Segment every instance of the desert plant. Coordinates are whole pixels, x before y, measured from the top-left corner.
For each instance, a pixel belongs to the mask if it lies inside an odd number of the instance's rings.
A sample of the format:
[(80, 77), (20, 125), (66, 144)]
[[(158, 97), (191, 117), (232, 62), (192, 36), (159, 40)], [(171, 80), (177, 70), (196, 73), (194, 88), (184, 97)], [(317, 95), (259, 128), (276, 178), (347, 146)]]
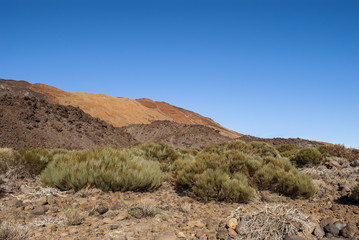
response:
[(359, 159), (359, 150), (357, 149), (351, 148), (347, 148), (343, 145), (337, 144), (333, 145), (323, 145), (318, 147), (317, 149), (321, 152), (324, 157), (337, 157), (344, 158), (350, 161), (353, 161)]
[(21, 164), (31, 176), (36, 176), (40, 174), (46, 167), (48, 163), (52, 161), (53, 157), (57, 155), (61, 155), (67, 153), (67, 150), (59, 149), (21, 149), (18, 151), (20, 155), (20, 160), (19, 164)]
[(229, 150), (234, 150), (242, 152), (248, 152), (250, 150), (251, 146), (250, 146), (243, 141), (239, 140), (233, 140), (235, 141), (231, 141), (227, 143), (226, 148)]
[(24, 240), (29, 239), (30, 235), (28, 230), (26, 227), (11, 223), (7, 222), (2, 222), (0, 225), (0, 239), (3, 240)]
[(290, 159), (294, 162), (299, 166), (303, 166), (308, 164), (311, 165), (318, 165), (323, 162), (323, 157), (322, 155), (317, 149), (313, 148), (305, 148), (303, 149), (302, 149), (293, 157)]
[(78, 225), (82, 224), (82, 223), (85, 219), (85, 215), (78, 210), (79, 209), (73, 208), (68, 208), (64, 210), (65, 222), (66, 224), (70, 226), (74, 225)]
[(17, 163), (20, 156), (19, 156), (18, 152), (12, 149), (8, 148), (0, 148), (0, 174), (6, 173), (5, 172), (9, 169), (7, 168), (16, 166)]
[(104, 191), (125, 191), (129, 190), (138, 191), (145, 190), (150, 191), (159, 187), (162, 180), (162, 174), (158, 163), (145, 160), (139, 156), (135, 156), (130, 152), (123, 150), (116, 150), (104, 147), (87, 150), (70, 152), (66, 154), (55, 156), (42, 173), (40, 179), (44, 186), (56, 187), (62, 190), (74, 189), (77, 191), (88, 186), (98, 188)]
[(258, 142), (254, 141), (255, 142), (250, 142), (248, 145), (250, 146), (250, 150), (252, 154), (261, 156), (262, 157), (272, 156), (273, 157), (280, 157), (280, 155), (278, 151), (273, 147), (266, 143), (262, 142)]
[(146, 217), (151, 217), (155, 216), (158, 211), (157, 204), (157, 202), (155, 200), (147, 198), (143, 198), (145, 199), (141, 199), (138, 205), (142, 210), (143, 212), (143, 216)]
[(276, 148), (282, 157), (290, 158), (294, 156), (300, 149), (297, 145), (293, 144), (284, 144), (277, 147)]
[(286, 239), (286, 235), (295, 235), (299, 232), (303, 232), (308, 239), (312, 238), (312, 230), (316, 223), (308, 216), (294, 208), (289, 208), (281, 204), (254, 206), (255, 209), (250, 212), (244, 213), (240, 211), (232, 213), (232, 217), (239, 219), (241, 218), (246, 220), (241, 221), (240, 228), (240, 234), (237, 239), (264, 239), (279, 240)]

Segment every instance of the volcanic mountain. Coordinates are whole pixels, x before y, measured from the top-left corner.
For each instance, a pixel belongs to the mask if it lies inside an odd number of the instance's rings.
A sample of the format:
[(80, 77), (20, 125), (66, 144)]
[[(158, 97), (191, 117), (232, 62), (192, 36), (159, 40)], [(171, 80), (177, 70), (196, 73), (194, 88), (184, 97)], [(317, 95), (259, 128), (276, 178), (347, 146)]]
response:
[(94, 117), (102, 120), (116, 127), (126, 126), (132, 124), (149, 124), (157, 120), (167, 120), (171, 122), (193, 125), (202, 125), (217, 130), (221, 135), (233, 138), (241, 137), (242, 135), (233, 131), (226, 129), (211, 119), (181, 108), (173, 106), (167, 103), (154, 101), (146, 98), (137, 99), (133, 99), (118, 97), (114, 97), (104, 94), (100, 94), (77, 92), (67, 92), (51, 86), (39, 83), (33, 84), (23, 81), (16, 81), (8, 80), (7, 82), (33, 91), (45, 95), (51, 103), (77, 107)]

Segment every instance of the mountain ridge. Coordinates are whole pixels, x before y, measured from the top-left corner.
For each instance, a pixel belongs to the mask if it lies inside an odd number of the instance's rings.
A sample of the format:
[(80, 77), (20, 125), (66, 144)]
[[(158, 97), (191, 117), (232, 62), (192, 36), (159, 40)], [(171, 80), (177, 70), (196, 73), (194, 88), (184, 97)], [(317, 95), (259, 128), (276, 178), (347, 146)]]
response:
[(157, 120), (167, 120), (179, 123), (194, 125), (203, 125), (218, 130), (220, 134), (232, 138), (237, 138), (243, 135), (225, 128), (211, 119), (189, 110), (174, 106), (165, 102), (154, 101), (147, 98), (131, 99), (124, 97), (114, 97), (106, 94), (75, 92), (68, 92), (49, 85), (38, 83), (32, 84), (25, 81), (5, 80), (15, 85), (20, 86), (45, 95), (51, 103), (63, 105), (70, 105), (81, 109), (92, 116), (103, 120), (116, 127), (121, 127), (133, 124), (149, 124)]

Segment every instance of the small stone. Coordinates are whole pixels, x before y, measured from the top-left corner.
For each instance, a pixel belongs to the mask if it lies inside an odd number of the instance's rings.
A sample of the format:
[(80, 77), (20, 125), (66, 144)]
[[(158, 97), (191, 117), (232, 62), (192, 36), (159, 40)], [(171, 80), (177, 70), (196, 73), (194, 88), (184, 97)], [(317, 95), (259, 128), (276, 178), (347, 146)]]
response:
[(352, 223), (351, 225), (350, 223), (346, 225), (341, 231), (341, 232), (343, 236), (343, 237), (350, 238), (354, 237), (354, 236), (356, 232), (356, 228)]
[(336, 221), (334, 224), (339, 230), (342, 230), (345, 226), (346, 228), (346, 224), (340, 221)]
[(236, 229), (238, 222), (239, 221), (235, 218), (232, 218), (228, 220), (227, 223), (227, 227), (234, 230), (235, 229)]
[(337, 226), (333, 224), (329, 224), (324, 227), (325, 232), (332, 234), (335, 236), (338, 236), (340, 231), (337, 227)]
[(349, 162), (343, 162), (342, 164), (342, 168), (346, 168), (350, 167), (350, 166)]
[(286, 235), (284, 239), (285, 240), (305, 240), (305, 238), (301, 237), (302, 236), (292, 235)]
[(15, 203), (15, 207), (18, 208), (23, 206), (23, 202), (20, 200)]
[(238, 234), (235, 232), (236, 231), (231, 228), (228, 229), (228, 234), (232, 237), (236, 237)]
[(156, 239), (160, 240), (175, 240), (177, 239), (176, 235), (172, 232), (166, 232), (164, 233)]
[(178, 232), (177, 237), (180, 238), (186, 238), (186, 235), (182, 232)]
[(101, 205), (95, 210), (98, 212), (98, 213), (102, 215), (102, 214), (106, 213), (109, 209), (107, 206)]
[(223, 229), (219, 229), (221, 230), (218, 230), (217, 235), (217, 239), (224, 240), (226, 240), (228, 237), (229, 236), (227, 230)]
[(36, 215), (44, 215), (47, 211), (48, 209), (46, 207), (42, 206), (38, 206), (33, 210), (33, 214)]
[(104, 218), (103, 221), (104, 224), (111, 224), (113, 221), (109, 218)]
[(200, 228), (204, 228), (206, 225), (203, 223), (199, 221), (198, 220), (195, 224), (196, 227)]
[(21, 185), (19, 189), (22, 193), (28, 194), (34, 191), (25, 185)]
[(116, 211), (114, 210), (119, 210), (119, 204), (117, 203), (111, 207), (111, 210)]
[(195, 227), (196, 223), (195, 221), (188, 221), (187, 225), (189, 225), (187, 226), (191, 228)]
[(121, 221), (127, 218), (128, 216), (127, 212), (123, 211), (121, 211), (117, 216), (117, 218), (116, 219)]
[(350, 165), (353, 167), (358, 167), (359, 165), (359, 160), (354, 160), (356, 161), (352, 161)]
[(314, 230), (313, 233), (314, 235), (320, 239), (322, 239), (324, 237), (325, 233), (323, 229), (318, 225), (317, 225)]
[(115, 230), (119, 228), (119, 225), (110, 225), (110, 230)]
[(334, 223), (334, 219), (331, 217), (324, 219), (320, 222), (320, 225), (323, 229), (326, 225), (330, 224), (333, 224)]

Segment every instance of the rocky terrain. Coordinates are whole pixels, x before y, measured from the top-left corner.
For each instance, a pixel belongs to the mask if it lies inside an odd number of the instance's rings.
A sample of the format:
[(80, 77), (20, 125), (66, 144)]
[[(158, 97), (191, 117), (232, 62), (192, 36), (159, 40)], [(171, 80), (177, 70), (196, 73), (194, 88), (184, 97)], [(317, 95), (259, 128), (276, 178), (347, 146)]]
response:
[(242, 135), (223, 127), (211, 119), (190, 111), (177, 107), (176, 107), (164, 102), (159, 102), (144, 98), (140, 99), (132, 99), (120, 97), (114, 97), (103, 94), (99, 94), (76, 92), (68, 92), (43, 84), (33, 84), (23, 81), (5, 81), (8, 83), (45, 95), (51, 103), (61, 105), (78, 107), (85, 112), (96, 118), (103, 120), (116, 127), (126, 126), (132, 124), (149, 124), (157, 120), (167, 120), (178, 123), (193, 125), (201, 125), (212, 128), (219, 131), (222, 135), (231, 137), (232, 138), (239, 137)]
[(18, 179), (12, 174), (2, 176), (3, 182), (0, 186), (3, 191), (0, 200), (0, 218), (2, 222), (2, 228), (6, 226), (12, 229), (16, 229), (26, 235), (26, 239), (158, 239), (163, 240), (174, 239), (283, 239), (274, 234), (280, 234), (281, 229), (288, 228), (293, 229), (293, 234), (284, 239), (358, 239), (359, 215), (359, 206), (348, 198), (351, 190), (350, 185), (356, 181), (359, 175), (359, 162), (350, 164), (342, 159), (338, 159), (329, 165), (302, 169), (300, 171), (309, 173), (314, 177), (319, 190), (313, 199), (305, 200), (294, 200), (280, 195), (265, 191), (256, 193), (256, 198), (247, 204), (216, 202), (218, 201), (202, 202), (179, 191), (169, 182), (165, 182), (157, 191), (144, 193), (138, 192), (103, 192), (97, 189), (84, 189), (78, 192), (71, 191), (63, 192), (53, 188), (43, 188), (37, 179)]

